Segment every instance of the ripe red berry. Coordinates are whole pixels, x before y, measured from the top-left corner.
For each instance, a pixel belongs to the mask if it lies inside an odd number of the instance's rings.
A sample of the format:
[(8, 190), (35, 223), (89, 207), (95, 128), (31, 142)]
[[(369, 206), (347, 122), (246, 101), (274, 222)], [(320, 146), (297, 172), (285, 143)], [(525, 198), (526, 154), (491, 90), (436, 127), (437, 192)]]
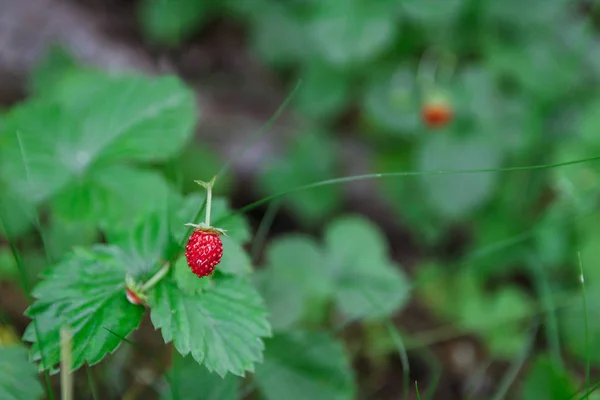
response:
[(187, 262), (193, 273), (200, 278), (211, 275), (215, 268), (220, 263), (223, 252), (223, 246), (218, 231), (208, 230), (199, 228), (194, 230), (187, 243), (185, 254)]
[(422, 118), (426, 125), (430, 128), (440, 128), (445, 126), (449, 123), (453, 116), (453, 111), (450, 104), (440, 103), (427, 103), (429, 104), (424, 104), (421, 110)]

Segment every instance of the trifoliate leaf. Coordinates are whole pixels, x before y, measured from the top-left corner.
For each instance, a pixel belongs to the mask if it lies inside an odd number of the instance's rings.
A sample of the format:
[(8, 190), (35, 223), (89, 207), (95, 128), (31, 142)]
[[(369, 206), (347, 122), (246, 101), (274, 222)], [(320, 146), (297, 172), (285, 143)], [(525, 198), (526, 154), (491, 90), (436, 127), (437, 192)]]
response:
[(202, 364), (209, 370), (223, 376), (228, 372), (243, 377), (245, 372), (254, 370), (254, 364), (261, 362), (264, 345), (261, 338), (270, 336), (271, 330), (267, 318), (267, 312), (262, 303), (262, 299), (246, 279), (232, 277), (214, 278), (214, 285), (199, 294), (190, 294), (181, 290), (170, 280), (161, 281), (150, 294), (149, 302), (152, 321), (155, 327), (161, 330), (165, 342), (172, 342), (177, 350), (184, 356), (190, 354), (198, 362)]
[(73, 336), (73, 369), (77, 369), (85, 363), (92, 365), (102, 360), (107, 353), (115, 351), (121, 342), (121, 338), (128, 336), (140, 323), (144, 308), (130, 304), (125, 297), (125, 281), (128, 265), (126, 256), (119, 249), (105, 246), (98, 246), (91, 249), (77, 249), (61, 262), (45, 271), (42, 280), (34, 289), (32, 293), (36, 300), (25, 313), (34, 320), (27, 328), (23, 339), (32, 343), (32, 355), (34, 360), (41, 361), (41, 369), (51, 369), (60, 362), (59, 333), (60, 329), (64, 324), (71, 329)]
[(162, 400), (237, 400), (239, 397), (238, 393), (240, 385), (240, 379), (233, 375), (229, 374), (223, 378), (214, 373), (210, 373), (204, 366), (202, 366), (191, 357), (182, 357), (178, 354), (174, 354), (173, 363), (171, 369), (166, 373), (168, 384), (161, 397)]
[[(191, 136), (196, 119), (196, 107), (193, 93), (174, 77), (154, 78), (131, 75), (120, 76), (86, 72), (70, 73), (53, 91), (52, 95), (22, 103), (10, 111), (2, 128), (3, 145), (0, 149), (0, 169), (7, 181), (18, 194), (37, 203), (46, 199), (70, 184), (78, 186), (93, 165), (96, 173), (118, 161), (163, 161), (177, 153)], [(110, 174), (113, 179), (119, 174)]]
[(44, 393), (43, 389), (40, 383), (37, 370), (34, 364), (29, 361), (27, 349), (21, 346), (15, 345), (0, 347), (0, 397), (4, 400), (34, 400), (41, 399)]
[[(436, 176), (424, 176), (419, 177), (426, 192), (426, 200), (443, 216), (450, 219), (463, 216), (480, 206), (493, 194), (498, 182), (496, 174), (492, 173), (471, 173)], [(502, 154), (499, 149), (486, 141), (475, 137), (461, 140), (445, 136), (435, 136), (429, 138), (423, 144), (417, 155), (417, 162), (419, 169), (423, 171), (467, 169), (487, 169), (498, 168), (502, 160)]]
[(372, 2), (365, 0), (331, 0), (324, 2), (317, 2), (315, 13), (309, 27), (309, 33), (315, 46), (322, 58), (332, 65), (344, 67), (352, 64), (365, 63), (383, 51), (392, 43), (399, 25), (399, 19), (396, 13), (396, 4), (388, 1)]
[[(260, 184), (266, 194), (275, 194), (301, 186), (334, 177), (336, 172), (336, 153), (334, 144), (327, 135), (321, 132), (308, 132), (299, 134), (286, 154), (270, 162), (266, 163), (260, 177)], [(284, 201), (298, 216), (299, 221), (308, 225), (320, 222), (337, 208), (341, 199), (339, 187), (331, 185), (295, 193), (291, 196), (286, 197)]]
[(177, 44), (186, 39), (197, 30), (201, 27), (201, 22), (207, 17), (207, 12), (210, 2), (203, 0), (145, 0), (139, 3), (139, 13), (141, 25), (145, 34), (155, 41), (161, 44), (173, 45)]
[(270, 312), (269, 318), (274, 328), (279, 330), (290, 327), (295, 323), (300, 320), (306, 311), (307, 303), (311, 296), (328, 296), (333, 291), (328, 280), (324, 279), (321, 272), (325, 261), (324, 253), (311, 237), (298, 235), (289, 235), (278, 238), (271, 243), (266, 251), (267, 267), (255, 272), (254, 281), (265, 300)]
[(255, 377), (259, 388), (266, 400), (277, 400), (281, 399), (296, 400), (312, 399), (317, 400), (349, 400), (355, 398), (356, 390), (350, 360), (341, 342), (337, 341), (328, 334), (322, 333), (295, 332), (277, 335), (267, 341), (264, 362), (258, 366)]
[(170, 189), (163, 177), (156, 172), (123, 165), (116, 165), (92, 171), (87, 177), (69, 185), (56, 196), (52, 202), (53, 210), (65, 219), (88, 221), (100, 225), (103, 230), (118, 231), (125, 229), (134, 224), (137, 219), (156, 210), (163, 210), (166, 206)]
[(570, 399), (577, 390), (571, 377), (545, 354), (537, 358), (527, 373), (522, 388), (522, 400), (557, 400)]
[(327, 252), (327, 256), (322, 273), (325, 279), (330, 279), (334, 288), (333, 295), (337, 306), (347, 319), (368, 318), (379, 318), (390, 314), (400, 309), (407, 301), (410, 290), (410, 286), (407, 278), (400, 268), (388, 258), (385, 239), (374, 224), (361, 217), (346, 217), (337, 220), (328, 226), (325, 235), (325, 245)]

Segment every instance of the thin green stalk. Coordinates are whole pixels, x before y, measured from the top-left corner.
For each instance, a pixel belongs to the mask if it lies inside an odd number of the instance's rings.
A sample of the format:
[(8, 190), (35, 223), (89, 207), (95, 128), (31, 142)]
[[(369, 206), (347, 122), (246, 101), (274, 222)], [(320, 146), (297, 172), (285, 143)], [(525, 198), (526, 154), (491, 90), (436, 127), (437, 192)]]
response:
[(210, 226), (211, 209), (212, 205), (212, 181), (211, 184), (207, 185), (206, 190), (207, 190), (206, 201), (206, 208), (205, 225)]
[[(584, 329), (585, 331), (584, 336), (586, 352), (585, 380), (586, 387), (588, 387), (590, 383), (590, 351), (589, 330), (588, 319), (587, 298), (585, 286), (585, 281), (581, 256), (580, 252), (578, 252), (578, 260), (580, 276), (581, 290), (582, 299), (584, 312)], [(584, 398), (588, 399), (587, 394)]]
[(418, 386), (418, 382), (416, 380), (415, 382), (415, 389), (417, 400), (420, 400), (421, 399)]
[(409, 399), (409, 391), (410, 367), (408, 357), (404, 343), (398, 331), (391, 321), (388, 318), (385, 322), (385, 325), (395, 345), (401, 360), (402, 367), (403, 381), (403, 399)]
[(85, 368), (89, 387), (93, 400), (95, 400), (99, 399), (98, 391), (96, 382), (95, 381), (91, 370), (89, 366), (87, 365), (86, 364)]
[(535, 334), (537, 329), (533, 329), (533, 331), (528, 341), (524, 346), (522, 351), (519, 357), (515, 359), (509, 368), (507, 372), (500, 382), (499, 387), (495, 394), (492, 398), (492, 400), (502, 400), (507, 398), (506, 396), (526, 361), (529, 356), (531, 350), (533, 346), (535, 339)]
[(170, 268), (170, 263), (165, 263), (154, 276), (149, 279), (146, 283), (144, 283), (141, 289), (144, 293), (146, 292), (157, 284), (168, 272)]
[(545, 331), (551, 355), (556, 364), (562, 369), (563, 367), (563, 362), (561, 352), (559, 330), (555, 310), (556, 308), (552, 297), (550, 285), (547, 277), (542, 266), (538, 260), (532, 258), (530, 261), (531, 268), (533, 269), (534, 279), (539, 295), (542, 304), (545, 310)]
[(61, 366), (60, 370), (61, 384), (61, 400), (73, 400), (73, 378), (71, 370), (73, 365), (72, 342), (72, 334), (69, 328), (63, 325), (60, 330), (60, 344)]
[(258, 256), (263, 246), (271, 226), (274, 220), (276, 215), (279, 210), (282, 203), (280, 202), (273, 202), (268, 208), (265, 213), (257, 230), (252, 243), (251, 254), (251, 258), (253, 262), (257, 262)]
[(254, 132), (245, 143), (234, 155), (230, 157), (222, 167), (217, 174), (217, 176), (222, 176), (230, 168), (233, 161), (238, 160), (248, 149), (252, 147), (253, 143), (260, 138), (281, 115), (287, 107), (301, 86), (303, 80), (299, 80), (295, 86), (275, 112), (260, 129)]
[(271, 195), (251, 203), (241, 208), (227, 216), (220, 219), (217, 223), (222, 223), (226, 220), (236, 215), (245, 213), (266, 203), (287, 195), (312, 189), (319, 187), (341, 184), (364, 180), (393, 178), (415, 176), (446, 175), (463, 174), (486, 173), (511, 172), (529, 170), (540, 170), (567, 166), (600, 160), (600, 156), (596, 156), (588, 158), (558, 163), (516, 167), (511, 167), (492, 169), (474, 169), (452, 170), (409, 171), (405, 171), (384, 173), (378, 173), (364, 174), (324, 180), (300, 186)]

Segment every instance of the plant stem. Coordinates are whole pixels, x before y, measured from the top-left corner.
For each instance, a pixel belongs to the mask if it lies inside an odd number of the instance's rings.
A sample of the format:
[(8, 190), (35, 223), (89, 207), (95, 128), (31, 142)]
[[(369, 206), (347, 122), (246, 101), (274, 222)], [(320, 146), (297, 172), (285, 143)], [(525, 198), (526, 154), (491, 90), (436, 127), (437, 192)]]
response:
[(210, 181), (206, 187), (207, 193), (207, 195), (206, 200), (207, 198), (206, 206), (206, 210), (205, 225), (210, 226), (211, 209), (212, 195), (212, 187), (214, 183), (215, 177)]
[(63, 325), (60, 329), (60, 342), (61, 364), (60, 372), (61, 378), (61, 396), (62, 400), (73, 400), (73, 378), (71, 374), (71, 370), (73, 362), (72, 357), (72, 335), (70, 329)]
[(160, 270), (142, 286), (141, 291), (145, 292), (150, 289), (158, 283), (167, 273), (170, 267), (170, 265), (171, 264), (167, 263), (162, 266)]

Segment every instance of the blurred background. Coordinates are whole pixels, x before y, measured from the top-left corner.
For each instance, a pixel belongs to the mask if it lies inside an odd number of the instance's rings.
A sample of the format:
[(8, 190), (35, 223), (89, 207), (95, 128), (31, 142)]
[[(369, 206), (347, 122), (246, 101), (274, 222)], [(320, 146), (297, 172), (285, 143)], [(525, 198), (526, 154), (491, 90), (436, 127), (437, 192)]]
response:
[[(194, 90), (200, 115), (193, 143), (161, 168), (166, 178), (183, 182), (183, 194), (198, 190), (193, 179), (207, 179), (232, 158), (232, 171), (215, 189), (237, 209), (271, 194), (321, 180), (365, 173), (462, 169), (493, 169), (554, 164), (600, 156), (600, 43), (598, 37), (600, 7), (590, 0), (0, 0), (0, 106), (6, 111), (76, 63), (110, 71), (134, 71), (150, 75), (177, 74)], [(390, 255), (415, 285), (404, 308), (391, 317), (394, 327), (403, 336), (410, 366), (410, 382), (418, 381), (420, 391), (435, 399), (496, 398), (565, 399), (585, 384), (586, 362), (600, 367), (600, 268), (599, 163), (594, 161), (552, 168), (442, 175), (410, 175), (358, 181), (297, 192), (283, 199), (273, 215), (266, 204), (246, 214), (255, 232), (267, 212), (272, 221), (266, 242), (295, 231), (319, 237), (330, 222), (341, 215), (361, 214), (377, 225), (385, 235)], [(342, 334), (350, 350), (360, 399), (400, 399), (403, 391), (402, 358), (382, 322), (349, 325)], [(49, 246), (41, 247), (34, 231), (15, 228), (32, 282), (41, 270), (75, 245), (95, 242), (94, 226), (69, 232), (62, 223), (48, 223)], [(21, 335), (29, 320), (22, 314), (28, 304), (7, 240), (0, 238), (0, 312), (5, 322), (2, 329)], [(422, 114), (441, 96), (452, 118), (439, 126), (429, 126)], [(289, 97), (289, 104), (258, 141), (248, 148), (248, 141)], [(145, 321), (136, 340), (159, 349), (161, 339)], [(581, 269), (585, 276), (587, 313), (582, 305)]]

